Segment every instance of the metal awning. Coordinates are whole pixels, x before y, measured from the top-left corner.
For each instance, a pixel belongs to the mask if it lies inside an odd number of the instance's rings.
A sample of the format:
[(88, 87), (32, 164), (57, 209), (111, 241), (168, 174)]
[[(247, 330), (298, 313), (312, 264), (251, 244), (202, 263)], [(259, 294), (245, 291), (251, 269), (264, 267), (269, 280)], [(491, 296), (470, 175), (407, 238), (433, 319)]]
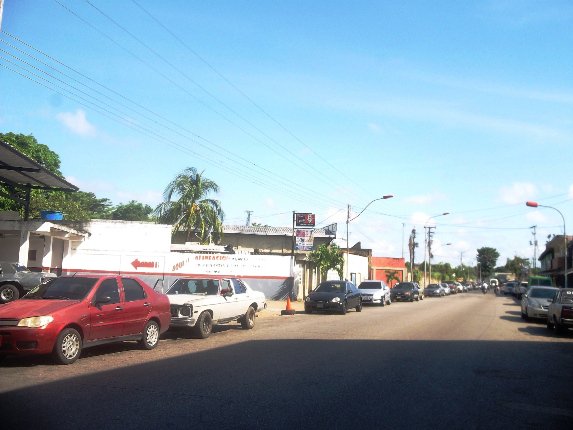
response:
[(79, 188), (54, 174), (43, 167), (39, 164), (10, 145), (6, 142), (0, 141), (0, 183), (6, 185), (14, 187), (66, 191), (78, 191)]
[[(73, 192), (78, 191), (79, 188), (51, 172), (29, 157), (19, 151), (9, 144), (0, 140), (0, 185), (5, 187), (0, 190), (0, 194), (19, 202), (24, 206), (24, 219), (27, 220), (29, 215), (30, 193), (31, 189), (41, 189), (45, 190)], [(25, 197), (19, 196), (17, 190), (23, 190)]]

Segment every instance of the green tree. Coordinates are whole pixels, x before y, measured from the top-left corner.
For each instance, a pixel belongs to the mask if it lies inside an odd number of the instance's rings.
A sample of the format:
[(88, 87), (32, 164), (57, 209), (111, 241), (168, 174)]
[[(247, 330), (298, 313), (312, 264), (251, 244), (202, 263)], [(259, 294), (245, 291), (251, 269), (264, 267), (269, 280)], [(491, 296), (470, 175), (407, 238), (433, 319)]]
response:
[(219, 201), (206, 197), (211, 193), (217, 193), (220, 189), (215, 182), (205, 177), (191, 166), (179, 174), (174, 179), (166, 188), (164, 192), (164, 201), (154, 210), (159, 222), (173, 224), (173, 234), (179, 231), (183, 231), (188, 242), (195, 237), (203, 244), (207, 244), (211, 242), (219, 243), (223, 234), (223, 219), (224, 215)]
[(391, 288), (392, 286), (392, 281), (400, 281), (400, 279), (398, 275), (398, 272), (393, 270), (389, 270), (391, 271), (386, 271), (386, 278)]
[(150, 214), (154, 211), (149, 205), (145, 205), (141, 203), (134, 200), (132, 200), (126, 204), (120, 204), (114, 207), (111, 213), (111, 219), (115, 220), (136, 221), (150, 221)]
[(40, 211), (48, 209), (62, 212), (66, 220), (75, 221), (84, 221), (92, 219), (109, 219), (112, 203), (107, 199), (98, 199), (93, 193), (80, 191), (72, 193), (57, 191), (44, 191), (36, 190), (30, 204), (30, 214), (31, 218), (40, 218)]
[[(61, 177), (59, 156), (45, 145), (38, 143), (34, 136), (11, 133), (0, 133), (0, 140), (11, 145), (17, 150), (35, 161), (43, 167), (53, 173)], [(25, 193), (23, 189), (19, 188), (9, 188), (0, 185), (0, 210), (19, 211), (23, 214), (23, 205), (22, 203), (25, 199)], [(30, 201), (32, 202), (39, 195), (47, 192), (42, 190), (32, 190), (30, 194)]]
[(521, 257), (516, 256), (512, 259), (507, 258), (506, 262), (505, 269), (515, 275), (515, 278), (519, 280), (522, 279), (527, 272), (529, 268), (529, 260)]
[(339, 279), (343, 279), (344, 263), (344, 258), (339, 247), (335, 244), (325, 245), (327, 244), (323, 244), (309, 253), (308, 258), (319, 270), (321, 279), (325, 279), (329, 270), (336, 270), (339, 276)]
[(17, 134), (13, 133), (0, 133), (0, 140), (10, 144), (19, 151), (26, 155), (51, 172), (63, 178), (63, 176), (59, 169), (61, 163), (58, 154), (50, 150), (48, 146), (39, 143), (34, 136), (30, 135)]
[(487, 247), (483, 247), (477, 250), (477, 262), (479, 263), (481, 270), (482, 279), (490, 277), (493, 273), (496, 266), (497, 259), (499, 258), (499, 252), (495, 248)]

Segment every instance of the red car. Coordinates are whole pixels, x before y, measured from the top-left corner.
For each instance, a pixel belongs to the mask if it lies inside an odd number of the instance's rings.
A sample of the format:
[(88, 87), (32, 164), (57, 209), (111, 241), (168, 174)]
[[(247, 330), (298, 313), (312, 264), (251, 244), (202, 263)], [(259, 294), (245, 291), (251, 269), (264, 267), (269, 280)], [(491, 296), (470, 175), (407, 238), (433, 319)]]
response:
[(138, 340), (144, 349), (152, 349), (158, 345), (160, 335), (170, 327), (170, 307), (168, 297), (155, 291), (141, 280), (133, 277), (115, 276), (64, 276), (52, 280), (37, 287), (21, 299), (0, 306), (0, 355), (52, 354), (58, 363), (69, 364), (78, 359), (83, 348), (104, 343), (128, 340)]

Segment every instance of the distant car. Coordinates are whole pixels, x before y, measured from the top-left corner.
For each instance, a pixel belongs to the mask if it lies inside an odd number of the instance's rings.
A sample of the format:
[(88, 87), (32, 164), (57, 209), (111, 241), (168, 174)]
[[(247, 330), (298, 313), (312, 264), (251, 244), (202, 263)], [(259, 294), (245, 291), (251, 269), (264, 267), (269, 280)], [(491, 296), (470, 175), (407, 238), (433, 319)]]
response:
[(57, 362), (63, 364), (71, 364), (79, 358), (83, 348), (100, 344), (128, 340), (137, 340), (144, 349), (154, 349), (159, 341), (159, 336), (169, 328), (169, 302), (166, 296), (157, 292), (137, 278), (120, 276), (66, 276), (56, 278), (45, 284), (41, 284), (21, 299), (7, 304), (0, 307), (0, 336), (1, 342), (0, 355), (52, 354)]
[(400, 282), (394, 286), (391, 290), (391, 297), (393, 301), (419, 301), (420, 297), (419, 290), (414, 283), (410, 282)]
[(350, 281), (323, 281), (314, 290), (309, 293), (305, 300), (304, 307), (306, 313), (311, 313), (314, 311), (336, 311), (342, 314), (346, 314), (349, 309), (354, 308), (357, 312), (361, 312), (362, 308), (362, 298), (360, 290)]
[(501, 292), (505, 295), (512, 295), (514, 292), (514, 288), (517, 284), (517, 283), (513, 281), (509, 281), (502, 285)]
[(428, 284), (424, 290), (424, 295), (427, 297), (441, 297), (446, 295), (446, 293), (444, 289), (440, 284), (434, 284), (436, 283), (432, 284)]
[(451, 293), (451, 289), (449, 285), (447, 283), (443, 282), (444, 283), (440, 283), (440, 284), (444, 291), (445, 295), (450, 295)]
[(573, 327), (573, 288), (560, 288), (553, 298), (548, 307), (547, 322), (547, 329), (553, 329), (557, 332), (561, 332), (567, 329)]
[(548, 312), (548, 306), (559, 289), (554, 287), (532, 286), (527, 292), (522, 295), (521, 304), (521, 317), (524, 319), (533, 318), (546, 319)]
[(166, 293), (171, 306), (171, 327), (189, 327), (197, 338), (206, 338), (210, 336), (214, 324), (221, 324), (231, 322), (239, 322), (244, 329), (254, 329), (256, 313), (267, 307), (264, 293), (253, 290), (245, 281), (237, 278), (226, 278), (220, 279), (213, 277), (210, 278), (182, 278), (175, 280)]
[(378, 304), (382, 306), (391, 304), (391, 298), (390, 289), (384, 281), (380, 280), (365, 280), (358, 285), (362, 299), (362, 304)]
[(30, 271), (26, 266), (13, 262), (0, 262), (0, 303), (7, 303), (16, 300), (24, 295), (29, 291), (49, 279), (57, 276), (51, 273), (37, 272)]

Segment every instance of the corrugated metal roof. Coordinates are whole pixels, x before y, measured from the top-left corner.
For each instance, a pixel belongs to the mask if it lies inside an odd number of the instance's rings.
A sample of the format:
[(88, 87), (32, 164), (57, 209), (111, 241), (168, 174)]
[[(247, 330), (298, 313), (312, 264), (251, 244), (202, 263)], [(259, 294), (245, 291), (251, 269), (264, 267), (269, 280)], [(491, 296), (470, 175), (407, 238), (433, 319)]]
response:
[[(223, 232), (227, 234), (231, 233), (242, 234), (265, 235), (276, 235), (293, 236), (293, 229), (289, 227), (256, 226), (232, 225), (223, 225)], [(330, 237), (333, 235), (326, 234), (326, 228), (318, 228), (314, 230), (313, 235), (316, 237)]]
[(68, 191), (77, 191), (79, 188), (47, 170), (35, 161), (20, 152), (6, 142), (0, 141), (0, 183), (16, 187), (27, 187), (39, 189), (44, 189)]

